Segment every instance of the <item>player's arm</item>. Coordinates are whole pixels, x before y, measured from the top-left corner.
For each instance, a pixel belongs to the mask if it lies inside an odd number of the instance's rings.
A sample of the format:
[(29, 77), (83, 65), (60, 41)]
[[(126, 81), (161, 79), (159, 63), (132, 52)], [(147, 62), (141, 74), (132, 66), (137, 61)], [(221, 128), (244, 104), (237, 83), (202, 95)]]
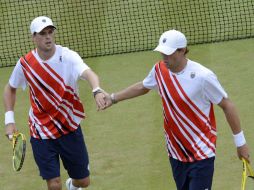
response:
[(112, 103), (114, 103), (128, 99), (130, 99), (139, 96), (143, 95), (149, 92), (151, 90), (144, 87), (144, 86), (142, 81), (139, 82), (134, 84), (118, 92), (111, 94), (111, 99)]
[(96, 73), (94, 73), (91, 69), (87, 69), (82, 73), (81, 78), (87, 80), (92, 89), (94, 89), (98, 87), (100, 87), (99, 80), (99, 78)]
[(238, 156), (241, 160), (241, 158), (245, 158), (248, 162), (249, 160), (249, 152), (245, 139), (244, 135), (241, 129), (240, 121), (239, 116), (234, 105), (232, 101), (231, 101), (227, 98), (223, 98), (221, 102), (218, 104), (222, 109), (226, 117), (228, 123), (233, 133), (234, 139), (237, 149)]
[(81, 78), (82, 78), (88, 81), (89, 85), (91, 86), (92, 90), (97, 106), (98, 109), (105, 109), (106, 104), (105, 99), (105, 92), (100, 87), (99, 78), (95, 72), (94, 73), (91, 69), (87, 69), (82, 73)]
[(15, 124), (14, 115), (14, 107), (16, 99), (16, 88), (11, 87), (9, 83), (5, 86), (4, 91), (3, 99), (4, 97), (5, 115), (5, 126), (6, 124), (5, 131), (7, 136), (10, 140), (12, 138), (12, 134), (17, 131)]

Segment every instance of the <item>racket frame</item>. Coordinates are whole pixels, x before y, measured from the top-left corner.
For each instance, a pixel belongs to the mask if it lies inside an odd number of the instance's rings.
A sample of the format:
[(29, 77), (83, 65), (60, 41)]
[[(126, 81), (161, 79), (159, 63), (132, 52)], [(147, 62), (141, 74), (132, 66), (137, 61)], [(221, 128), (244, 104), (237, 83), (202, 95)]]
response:
[[(13, 135), (12, 143), (13, 147), (13, 151), (12, 162), (14, 171), (20, 171), (23, 165), (25, 157), (26, 149), (26, 138), (24, 134), (18, 132)], [(15, 166), (15, 147), (17, 144), (18, 138), (20, 135), (22, 142), (22, 153), (20, 163), (18, 167)]]
[(251, 166), (250, 163), (243, 158), (242, 157), (243, 166), (242, 179), (241, 190), (245, 190), (246, 185), (246, 181), (248, 177), (252, 178), (254, 181), (254, 171)]

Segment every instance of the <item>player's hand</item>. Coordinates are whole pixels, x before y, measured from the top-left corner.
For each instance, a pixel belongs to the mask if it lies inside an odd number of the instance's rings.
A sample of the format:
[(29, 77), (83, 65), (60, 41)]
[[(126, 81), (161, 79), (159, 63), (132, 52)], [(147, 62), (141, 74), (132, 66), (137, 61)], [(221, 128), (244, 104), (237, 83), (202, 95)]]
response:
[[(111, 97), (109, 96), (111, 95), (106, 92), (104, 90), (103, 92), (96, 95), (95, 97), (97, 105), (97, 109), (98, 111), (107, 109), (108, 107), (112, 106), (113, 103)], [(104, 94), (100, 97), (99, 96), (97, 101), (97, 95), (99, 95), (100, 94)]]
[(106, 108), (110, 107), (113, 103), (111, 98), (110, 95), (111, 94), (107, 94), (105, 99), (106, 101)]
[(7, 124), (5, 128), (5, 134), (7, 138), (11, 141), (13, 137), (13, 134), (18, 131), (17, 130), (15, 123), (9, 123), (11, 124)]
[(94, 97), (96, 102), (97, 108), (98, 111), (103, 110), (106, 108), (106, 94), (108, 94), (104, 91), (100, 93), (98, 93), (94, 96), (96, 97)]
[(237, 153), (240, 160), (243, 158), (247, 161), (250, 162), (250, 155), (249, 150), (247, 144), (245, 144), (242, 146), (237, 148)]

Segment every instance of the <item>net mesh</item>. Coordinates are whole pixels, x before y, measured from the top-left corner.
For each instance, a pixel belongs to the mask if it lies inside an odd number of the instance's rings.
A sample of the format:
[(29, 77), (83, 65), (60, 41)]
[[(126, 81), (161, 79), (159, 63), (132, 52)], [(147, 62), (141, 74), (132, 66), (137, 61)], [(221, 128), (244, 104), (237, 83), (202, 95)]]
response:
[(35, 17), (43, 15), (51, 17), (57, 28), (56, 43), (70, 48), (76, 51), (84, 58), (88, 57), (106, 55), (139, 51), (150, 50), (155, 47), (162, 32), (173, 28), (181, 31), (186, 34), (189, 44), (195, 44), (206, 43), (238, 39), (249, 38), (254, 36), (254, 0), (180, 0), (114, 0), (22, 0), (1, 0), (0, 10), (2, 14), (0, 18), (0, 67), (10, 66), (15, 65), (18, 58), (34, 48), (29, 30), (30, 23)]

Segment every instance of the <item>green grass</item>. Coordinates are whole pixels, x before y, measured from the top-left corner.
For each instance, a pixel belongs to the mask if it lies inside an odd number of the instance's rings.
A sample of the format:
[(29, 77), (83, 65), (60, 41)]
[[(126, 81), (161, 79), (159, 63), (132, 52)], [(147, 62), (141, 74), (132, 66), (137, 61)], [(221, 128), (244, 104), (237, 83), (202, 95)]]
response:
[[(81, 123), (90, 157), (91, 179), (91, 185), (88, 190), (170, 190), (175, 189), (166, 151), (162, 124), (161, 101), (156, 92), (151, 92), (147, 95), (119, 103), (103, 112), (97, 112), (90, 88), (86, 82), (80, 81), (80, 96), (85, 105), (87, 118)], [(232, 100), (236, 104), (250, 149), (253, 150), (254, 145), (252, 123), (254, 103), (252, 99), (254, 88), (252, 84), (254, 71), (253, 62), (254, 39), (190, 46), (189, 58), (201, 63), (214, 71)], [(85, 62), (100, 76), (102, 88), (110, 92), (117, 91), (135, 82), (142, 80), (146, 76), (153, 65), (160, 57), (156, 52), (140, 52), (134, 53), (86, 59)], [(213, 186), (214, 190), (228, 189), (233, 190), (239, 190), (241, 182), (241, 163), (237, 158), (230, 129), (227, 124), (222, 111), (216, 107), (217, 124), (218, 130), (217, 153)], [(46, 190), (46, 185), (38, 175), (37, 167), (33, 159), (29, 140), (24, 168), (18, 173), (12, 171), (11, 158), (11, 145), (4, 136), (3, 118), (4, 112), (1, 100), (0, 105), (1, 136), (0, 141), (1, 146), (0, 153), (0, 184), (1, 190), (29, 190), (33, 189), (40, 190)], [(15, 109), (17, 126), (29, 137), (29, 132), (27, 125), (27, 115), (29, 107), (28, 92), (19, 90)], [(0, 68), (1, 94), (13, 68)], [(63, 181), (68, 177), (63, 168), (61, 173)]]

